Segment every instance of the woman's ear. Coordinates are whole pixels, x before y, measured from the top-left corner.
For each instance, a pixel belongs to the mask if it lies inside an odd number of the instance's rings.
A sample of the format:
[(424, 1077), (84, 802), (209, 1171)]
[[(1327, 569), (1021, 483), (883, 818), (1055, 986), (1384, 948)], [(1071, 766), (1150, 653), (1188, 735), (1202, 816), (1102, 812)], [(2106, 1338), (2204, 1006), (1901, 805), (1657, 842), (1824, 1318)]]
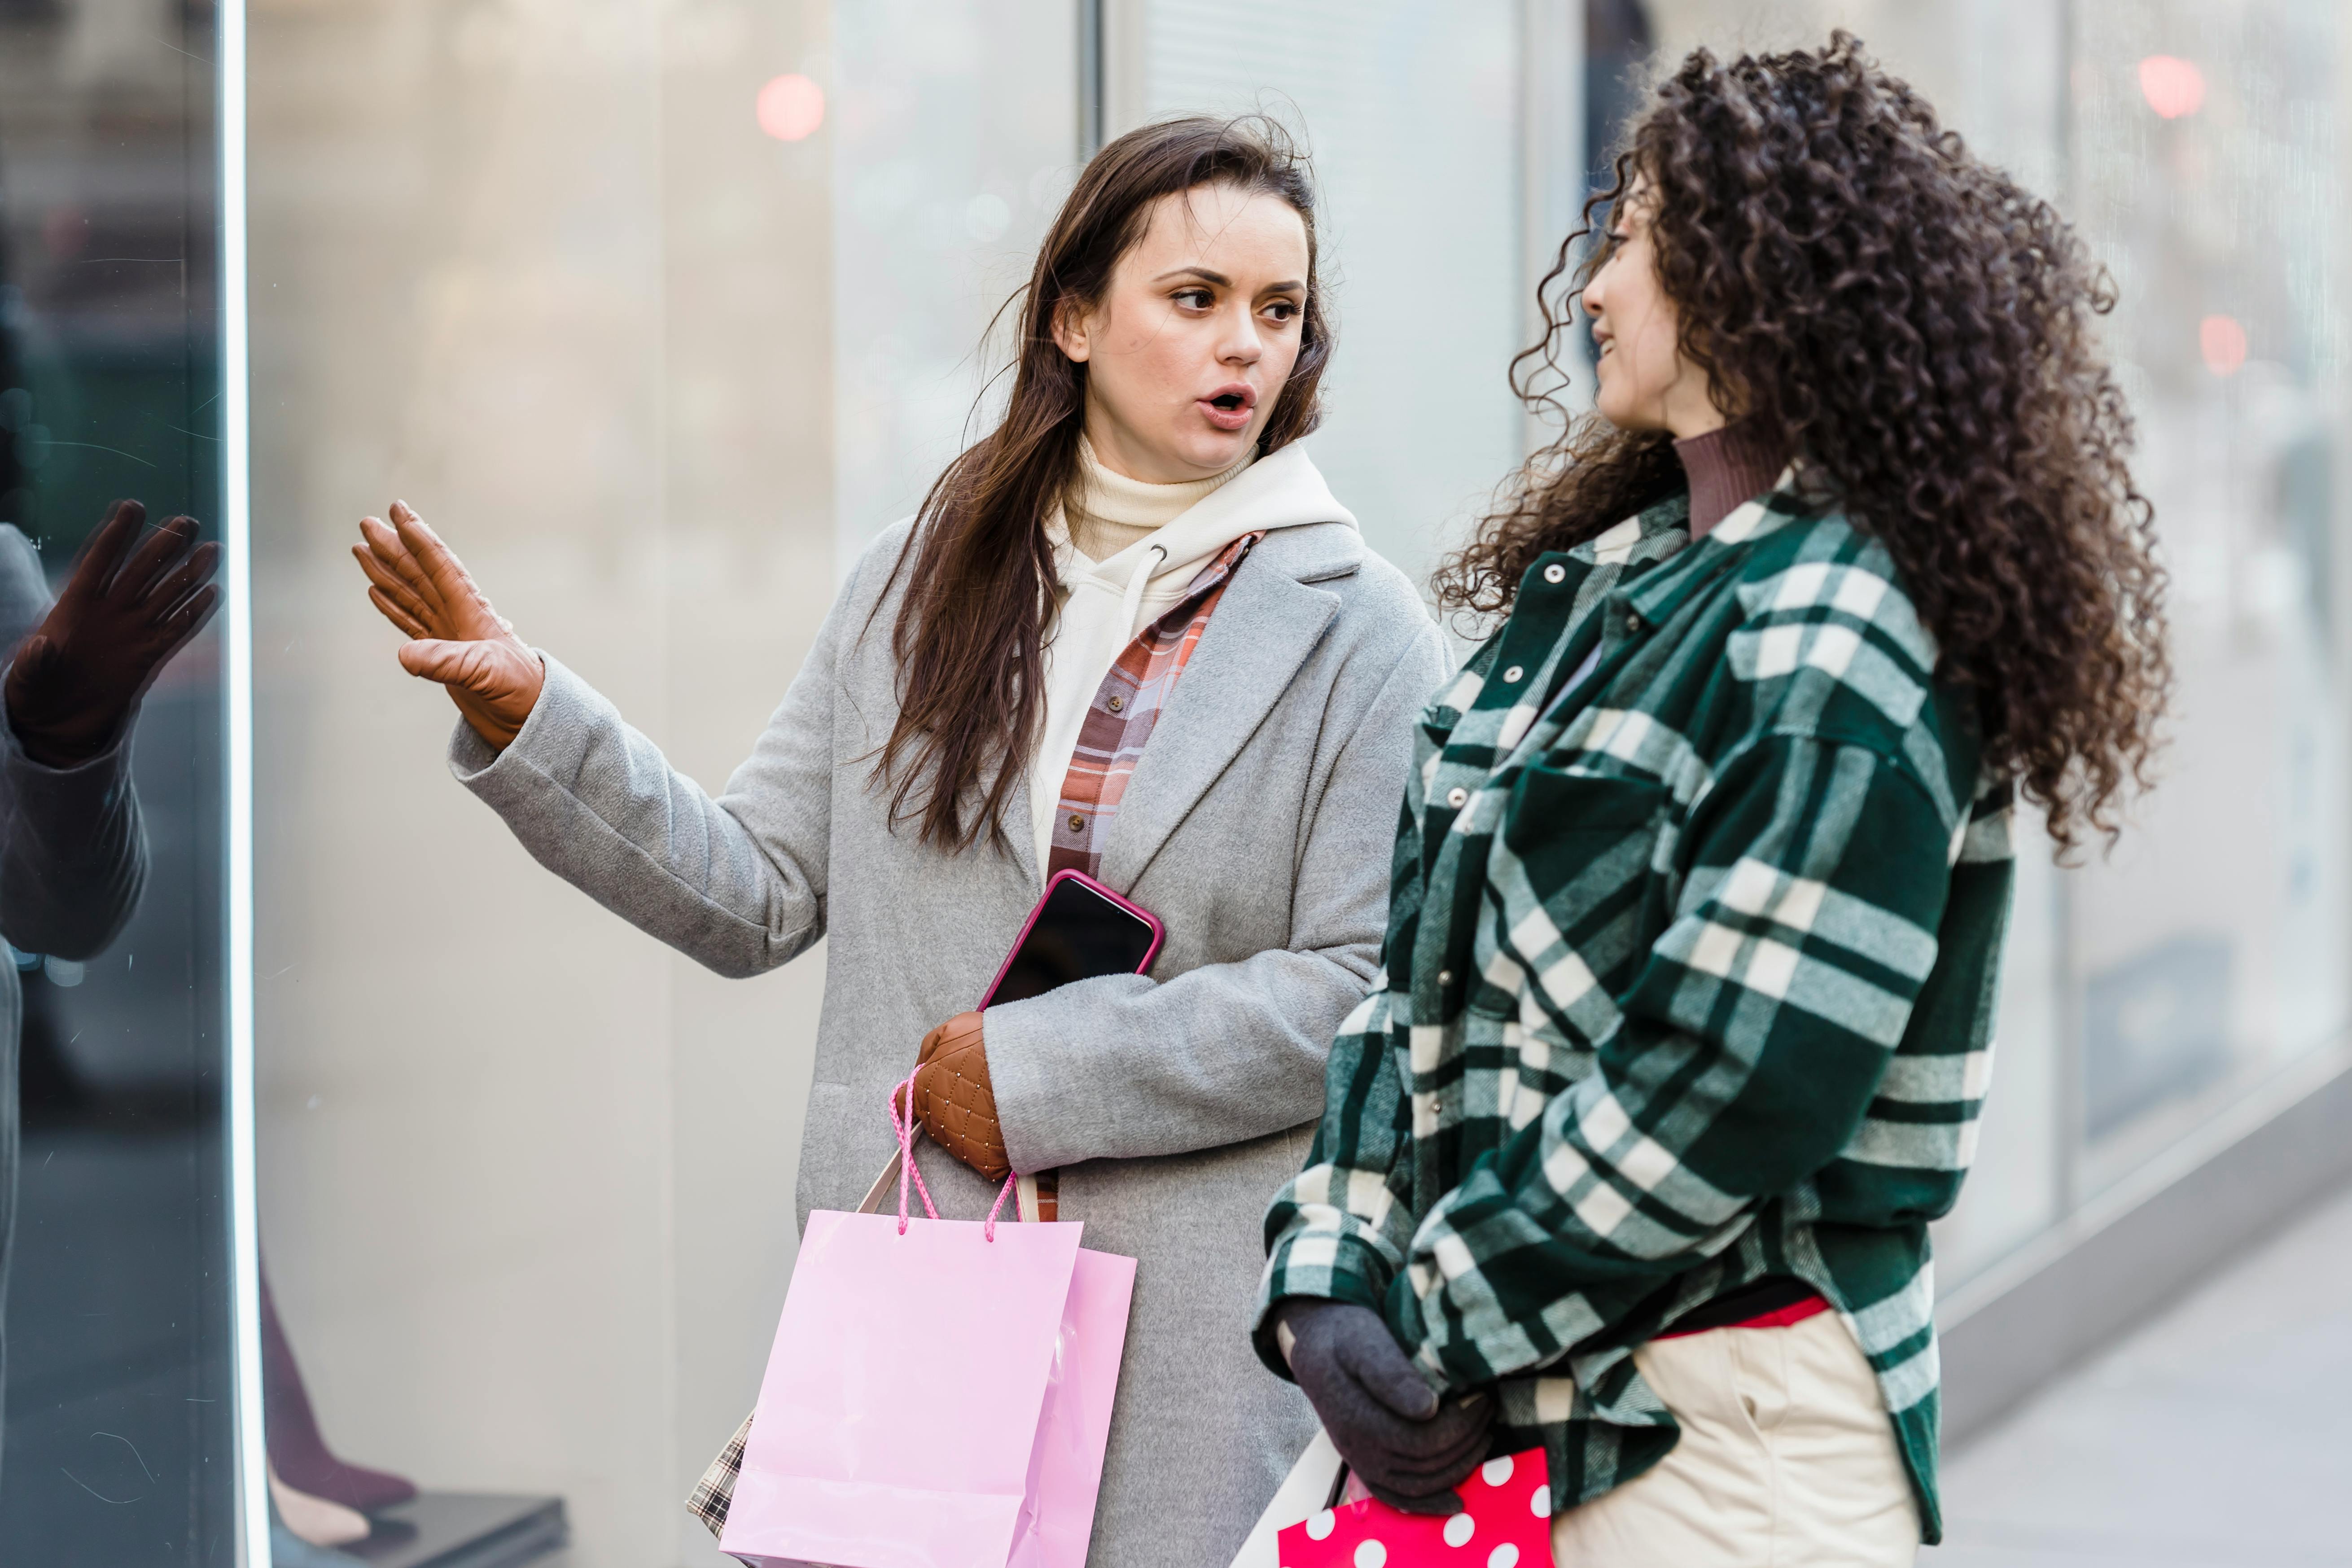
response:
[(1056, 301), (1052, 314), (1051, 333), (1057, 347), (1072, 363), (1084, 363), (1090, 358), (1091, 349), (1086, 312), (1076, 300), (1066, 296)]

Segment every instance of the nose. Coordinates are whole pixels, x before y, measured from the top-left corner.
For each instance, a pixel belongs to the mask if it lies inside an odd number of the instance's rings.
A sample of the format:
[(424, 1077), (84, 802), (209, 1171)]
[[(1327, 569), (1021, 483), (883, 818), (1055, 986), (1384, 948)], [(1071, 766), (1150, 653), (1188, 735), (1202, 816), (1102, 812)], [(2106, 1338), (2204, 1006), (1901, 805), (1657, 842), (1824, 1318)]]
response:
[(1219, 363), (1244, 369), (1254, 365), (1263, 357), (1265, 347), (1255, 310), (1247, 300), (1236, 300), (1227, 316), (1226, 324), (1218, 350)]

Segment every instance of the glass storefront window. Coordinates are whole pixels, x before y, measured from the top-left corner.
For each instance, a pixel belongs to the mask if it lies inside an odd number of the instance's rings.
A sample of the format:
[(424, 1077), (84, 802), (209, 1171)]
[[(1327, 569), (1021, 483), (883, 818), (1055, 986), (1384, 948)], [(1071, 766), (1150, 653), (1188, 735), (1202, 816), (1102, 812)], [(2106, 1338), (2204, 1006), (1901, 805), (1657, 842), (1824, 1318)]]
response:
[(1318, 233), (1339, 346), (1323, 384), (1328, 421), (1309, 447), (1341, 502), (1355, 511), (1370, 543), (1417, 580), (1424, 579), (1451, 531), (1470, 521), (1523, 454), (1521, 408), (1497, 371), (1520, 346), (1524, 327), (1521, 66), (1526, 41), (1517, 5), (1488, 0), (1435, 7), (1408, 0), (1330, 0), (1285, 8), (1278, 27), (1250, 0), (1142, 0), (1129, 24), (1122, 81), (1131, 123), (1180, 112), (1265, 113), (1294, 126), (1311, 151), (1324, 208)]
[(2325, 0), (2226, 6), (2095, 3), (2074, 6), (2073, 208), (2087, 239), (2115, 272), (2122, 302), (2109, 331), (2143, 435), (2137, 473), (2155, 509), (2171, 569), (2173, 650), (2180, 685), (2163, 781), (2115, 858), (2088, 867), (2076, 881), (2073, 935), (2081, 994), (2083, 1187), (2093, 1193), (2118, 1180), (2284, 1066), (2338, 1039), (2347, 1019), (2346, 736), (2335, 627), (2338, 584), (2333, 416), (2342, 406), (2341, 249), (2336, 232), (2342, 16)]
[[(17, 841), (30, 830), (55, 851), (77, 830), (34, 824), (9, 804), (0, 928), (9, 943), (0, 978), (0, 1260), (5, 1260), (5, 1467), (0, 1467), (0, 1562), (226, 1564), (236, 1546), (227, 1210), (224, 1165), (223, 692), (217, 624), (166, 666), (139, 708), (127, 744), (137, 807), (126, 838), (43, 890), (44, 866)], [(0, 644), (16, 648), (118, 497), (139, 498), (152, 524), (185, 512), (216, 538), (222, 521), (223, 437), (213, 7), (54, 0), (0, 6)]]

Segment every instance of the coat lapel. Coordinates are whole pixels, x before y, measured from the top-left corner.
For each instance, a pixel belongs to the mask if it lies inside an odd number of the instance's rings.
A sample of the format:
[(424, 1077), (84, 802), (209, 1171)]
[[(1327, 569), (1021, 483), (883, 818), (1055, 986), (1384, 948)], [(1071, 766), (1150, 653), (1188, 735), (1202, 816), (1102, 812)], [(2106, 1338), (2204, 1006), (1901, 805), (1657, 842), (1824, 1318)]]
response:
[(1014, 792), (1013, 800), (1009, 802), (1011, 823), (1006, 831), (1013, 863), (1037, 895), (1043, 893), (1044, 871), (1036, 859), (1034, 792), (1041, 786), (1034, 765), (1024, 769), (1022, 786)]
[(1249, 742), (1292, 681), (1338, 612), (1339, 595), (1310, 584), (1353, 572), (1360, 561), (1363, 549), (1353, 527), (1333, 523), (1277, 531), (1259, 544), (1238, 568), (1185, 667), (1169, 707), (1154, 727), (1124, 794), (1100, 862), (1104, 882), (1122, 891), (1131, 889), (1171, 835)]

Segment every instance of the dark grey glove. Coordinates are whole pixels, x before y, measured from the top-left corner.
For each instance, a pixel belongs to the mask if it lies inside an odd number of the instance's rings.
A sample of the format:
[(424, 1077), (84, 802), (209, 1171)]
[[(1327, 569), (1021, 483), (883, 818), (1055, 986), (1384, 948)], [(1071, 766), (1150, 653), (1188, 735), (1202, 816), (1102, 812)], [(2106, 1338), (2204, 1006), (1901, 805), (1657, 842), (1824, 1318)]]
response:
[(1361, 1305), (1295, 1298), (1277, 1308), (1277, 1337), (1286, 1338), (1289, 1365), (1342, 1457), (1376, 1499), (1408, 1513), (1451, 1514), (1464, 1506), (1454, 1489), (1487, 1453), (1496, 1402), (1486, 1391), (1442, 1399), (1407, 1358), (1380, 1314)]

